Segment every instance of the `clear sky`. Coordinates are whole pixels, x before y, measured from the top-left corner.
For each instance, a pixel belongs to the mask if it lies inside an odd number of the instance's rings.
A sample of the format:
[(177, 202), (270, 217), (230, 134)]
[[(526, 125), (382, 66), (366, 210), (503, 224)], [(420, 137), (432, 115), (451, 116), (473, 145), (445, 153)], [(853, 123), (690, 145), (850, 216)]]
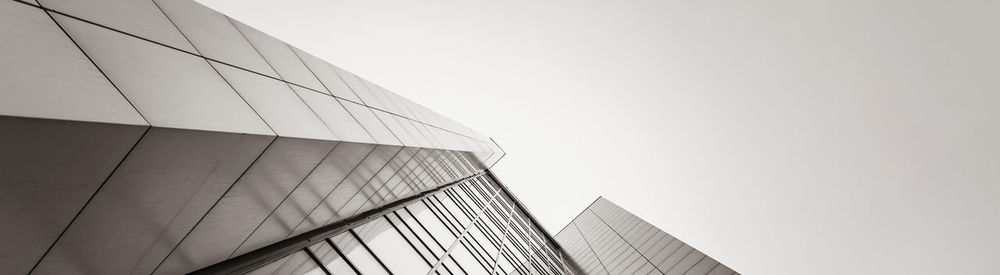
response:
[(604, 196), (743, 274), (996, 274), (1000, 268), (1000, 63), (1000, 2), (989, 0), (961, 1), (755, 1), (733, 0), (685, 1), (378, 1), (300, 0), (294, 1), (198, 0), (206, 4), (495, 138), (510, 153), (494, 170), (553, 234), (598, 196)]

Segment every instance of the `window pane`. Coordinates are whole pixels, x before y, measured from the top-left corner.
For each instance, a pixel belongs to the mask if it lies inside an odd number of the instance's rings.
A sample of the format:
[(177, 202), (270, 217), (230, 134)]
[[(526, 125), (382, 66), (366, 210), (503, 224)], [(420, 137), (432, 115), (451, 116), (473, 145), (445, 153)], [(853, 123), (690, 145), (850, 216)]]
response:
[(401, 221), (398, 213), (392, 213), (384, 216), (388, 218), (409, 242), (411, 244), (416, 247), (417, 250), (424, 259), (432, 264), (437, 261), (437, 256), (430, 249), (434, 245), (429, 238), (427, 239), (422, 239), (416, 236), (412, 227), (408, 227), (408, 225)]
[(361, 246), (357, 239), (352, 236), (348, 231), (330, 239), (345, 255), (350, 262), (354, 264), (357, 269), (363, 274), (367, 275), (382, 274), (388, 274), (368, 251)]
[(453, 257), (446, 257), (442, 263), (442, 266), (438, 268), (437, 272), (442, 275), (451, 274), (457, 275), (461, 275), (466, 274), (460, 266), (454, 261)]
[(445, 251), (443, 247), (422, 228), (420, 226), (414, 218), (408, 214), (406, 210), (400, 210), (395, 212), (403, 222), (403, 226), (407, 227), (421, 240), (425, 243), (435, 259), (439, 258), (443, 255)]
[(497, 271), (495, 271), (495, 273), (502, 274), (507, 274), (513, 272), (515, 269), (513, 265), (509, 260), (511, 258), (509, 254), (505, 251), (502, 255), (503, 256), (498, 259)]
[(455, 225), (461, 228), (460, 229), (464, 228), (469, 225), (471, 221), (469, 217), (460, 209), (458, 205), (447, 196), (442, 195), (444, 194), (439, 193), (434, 196), (438, 199), (436, 201), (440, 203), (444, 207), (443, 211), (445, 211), (444, 215), (456, 219), (460, 223)]
[(454, 188), (450, 192), (454, 201), (465, 208), (471, 216), (477, 216), (483, 208), (487, 206), (484, 200), (469, 193), (468, 189)]
[[(455, 248), (450, 254), (454, 260), (458, 263), (465, 272), (470, 275), (474, 275), (489, 274), (485, 267), (477, 261), (469, 251), (460, 243), (455, 246)], [(456, 270), (452, 270), (452, 272), (457, 272)]]
[[(481, 250), (482, 256), (487, 258), (491, 261), (498, 251), (492, 240), (487, 237), (479, 228), (482, 226), (474, 226), (469, 229), (467, 238), (471, 238), (470, 240), (470, 244), (473, 244), (477, 249)], [(481, 225), (482, 224), (477, 222), (477, 224)]]
[(383, 218), (379, 218), (358, 227), (355, 230), (372, 251), (375, 256), (382, 260), (389, 270), (396, 274), (426, 273), (430, 267), (396, 230), (391, 226), (387, 220)]
[(350, 267), (343, 257), (336, 251), (325, 241), (313, 245), (309, 248), (325, 267), (333, 274), (356, 274)]
[(408, 214), (412, 214), (419, 222), (418, 226), (422, 226), (422, 228), (430, 233), (434, 240), (435, 240), (442, 246), (446, 248), (456, 239), (440, 218), (434, 215), (436, 214), (430, 211), (424, 203), (415, 203), (406, 207)]

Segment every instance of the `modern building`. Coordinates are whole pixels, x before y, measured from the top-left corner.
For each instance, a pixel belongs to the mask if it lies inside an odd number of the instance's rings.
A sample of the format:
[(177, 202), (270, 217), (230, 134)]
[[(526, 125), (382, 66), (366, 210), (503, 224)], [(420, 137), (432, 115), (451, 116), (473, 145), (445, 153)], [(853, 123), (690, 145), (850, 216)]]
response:
[[(559, 236), (571, 249), (569, 255), (488, 169), (505, 154), (491, 139), (349, 72), (191, 0), (0, 0), (0, 186), (0, 269), (6, 274), (123, 274), (240, 273), (263, 274), (585, 274), (671, 271), (653, 263), (616, 269), (592, 264), (618, 253), (634, 261), (636, 250), (602, 250), (607, 239), (593, 222), (600, 214), (612, 227), (639, 220), (622, 211), (614, 212), (600, 200)], [(729, 270), (704, 256), (692, 269), (711, 266), (710, 271)], [(587, 240), (599, 253), (583, 254), (580, 240)], [(696, 258), (680, 251), (682, 267)], [(586, 273), (573, 258), (584, 260)]]
[(0, 269), (6, 274), (163, 274), (195, 273), (344, 274), (562, 274), (570, 272), (560, 249), (487, 169), (504, 155), (491, 139), (342, 69), (191, 0), (0, 0), (0, 182)]
[(732, 275), (739, 274), (723, 264), (632, 214), (604, 198), (599, 197), (556, 235), (556, 239), (586, 274), (641, 274)]

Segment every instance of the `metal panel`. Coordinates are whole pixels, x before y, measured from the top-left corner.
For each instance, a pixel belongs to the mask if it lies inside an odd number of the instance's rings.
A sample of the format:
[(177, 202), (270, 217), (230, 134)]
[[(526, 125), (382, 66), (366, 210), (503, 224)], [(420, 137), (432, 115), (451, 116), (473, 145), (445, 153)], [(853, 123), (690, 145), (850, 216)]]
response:
[(372, 208), (370, 201), (374, 196), (377, 196), (377, 190), (398, 174), (403, 166), (413, 157), (414, 153), (417, 149), (413, 148), (403, 148), (387, 163), (377, 171), (375, 175), (357, 191), (345, 205), (338, 210), (339, 216), (349, 216)]
[(215, 62), (210, 62), (218, 71), (275, 132), (279, 136), (329, 140), (339, 140), (320, 118), (314, 113), (310, 109), (286, 83)]
[(432, 140), (435, 142), (433, 148), (446, 149), (453, 149), (451, 144), (449, 140), (448, 140), (441, 134), (441, 130), (437, 128), (428, 126), (423, 129), (424, 130), (424, 134), (428, 136)]
[(81, 273), (100, 274), (151, 273), (153, 269), (251, 164), (271, 141), (274, 137), (171, 129), (152, 128), (148, 132), (71, 225), (35, 270), (42, 273)]
[(708, 273), (708, 275), (729, 275), (734, 274), (734, 271), (726, 266), (720, 264)]
[(367, 86), (365, 86), (363, 80), (355, 74), (339, 68), (335, 68), (338, 72), (338, 74), (351, 89), (360, 99), (364, 105), (385, 110), (387, 110), (374, 96)]
[(383, 103), (391, 105), (394, 109), (402, 115), (409, 117), (415, 120), (422, 120), (404, 101), (400, 100), (401, 97), (395, 93), (390, 91), (379, 85), (369, 81), (367, 83), (371, 90), (377, 91), (378, 96)]
[(415, 139), (417, 147), (425, 147), (425, 148), (433, 146), (432, 142), (418, 129), (416, 125), (419, 122), (415, 122), (412, 120), (400, 117), (396, 117), (396, 118), (400, 125), (407, 129)]
[(276, 209), (262, 222), (232, 256), (236, 256), (284, 239), (322, 199), (324, 195), (337, 186), (373, 149), (374, 145), (351, 143), (342, 142), (302, 181), (290, 195), (286, 197)]
[(366, 80), (365, 83), (369, 89), (371, 91), (378, 97), (380, 101), (394, 112), (403, 116), (416, 120), (420, 120), (420, 118), (403, 102), (399, 100), (399, 96), (376, 84)]
[(358, 167), (327, 197), (325, 201), (336, 212), (333, 216), (321, 224), (326, 224), (338, 219), (346, 217), (354, 213), (342, 211), (343, 209), (354, 195), (371, 181), (374, 180), (375, 176), (386, 167), (388, 163), (397, 157), (402, 150), (402, 147), (381, 145), (369, 158)]
[(442, 143), (438, 141), (436, 137), (430, 133), (429, 127), (425, 124), (421, 123), (417, 121), (413, 121), (413, 124), (420, 134), (424, 137), (427, 142), (424, 147), (429, 148), (443, 148)]
[(277, 77), (277, 75), (258, 53), (235, 27), (226, 16), (191, 0), (157, 0), (154, 1), (167, 16), (203, 56), (214, 59), (262, 74)]
[(191, 232), (156, 270), (156, 274), (178, 274), (192, 271), (226, 259), (281, 202), (337, 145), (338, 142), (288, 138), (279, 137), (250, 168), (246, 173)]
[(322, 201), (317, 201), (310, 205), (308, 216), (299, 223), (294, 225), (294, 229), (290, 235), (296, 235), (314, 229), (345, 217), (337, 215), (336, 210), (346, 203), (350, 197), (342, 195), (346, 190), (350, 190), (357, 185), (363, 184), (371, 179), (379, 169), (385, 165), (401, 148), (395, 146), (379, 145), (366, 156), (364, 160), (357, 164), (346, 177), (336, 183), (336, 187), (332, 189), (325, 189), (324, 192), (317, 194)]
[[(416, 154), (422, 149), (414, 148), (408, 148), (410, 152), (407, 152), (412, 155), (407, 161), (395, 168), (398, 172), (390, 178), (380, 187), (376, 189), (375, 195), (369, 196), (367, 204), (371, 204), (373, 208), (392, 201), (399, 197), (394, 194), (393, 190), (403, 189), (401, 187), (406, 185), (405, 181), (409, 180), (412, 176), (413, 168), (418, 159)], [(364, 210), (359, 210), (360, 212)]]
[(289, 258), (283, 262), (271, 275), (284, 275), (301, 274), (305, 274), (305, 272), (299, 272), (300, 269), (305, 268), (306, 271), (311, 270), (317, 268), (314, 262), (310, 260), (310, 259), (304, 251), (301, 251), (285, 257)]
[(0, 229), (0, 259), (0, 270), (14, 274), (25, 274), (39, 261), (47, 250), (113, 170), (148, 127), (9, 117), (0, 116), (0, 176), (3, 187), (0, 193), (0, 220), (4, 221)]
[(274, 134), (244, 101), (209, 65), (205, 59), (137, 39), (71, 18), (55, 15), (57, 21), (108, 76), (153, 126), (176, 128), (270, 135)]
[(669, 275), (679, 275), (683, 274), (687, 271), (692, 268), (706, 256), (702, 252), (695, 250), (690, 253), (682, 260), (668, 270), (666, 274)]
[(381, 104), (381, 109), (406, 117), (411, 117), (411, 114), (402, 110), (392, 101), (386, 96), (384, 91), (377, 85), (359, 76), (357, 76), (362, 85), (367, 88), (372, 100), (377, 102)]
[(650, 260), (650, 261), (659, 266), (661, 262), (665, 261), (678, 250), (686, 246), (682, 241), (675, 239), (667, 244), (664, 248), (652, 255), (647, 256)]
[(1, 1), (0, 6), (0, 35), (4, 41), (0, 45), (0, 81), (4, 87), (0, 97), (0, 115), (142, 125), (148, 125), (138, 113), (45, 13), (40, 9), (9, 1)]
[(405, 196), (416, 191), (416, 183), (425, 172), (421, 169), (419, 169), (419, 162), (421, 161), (423, 150), (417, 152), (413, 158), (401, 169), (403, 176), (395, 179), (391, 183), (387, 184), (387, 188), (380, 192), (384, 193), (387, 198), (387, 200), (380, 202), (376, 202), (377, 205), (381, 205)]
[(711, 270), (719, 264), (718, 262), (713, 259), (709, 257), (702, 257), (704, 258), (689, 270), (684, 273), (684, 275), (704, 275), (708, 274)]
[(235, 20), (230, 20), (237, 28), (251, 43), (278, 74), (285, 80), (324, 93), (328, 93), (321, 83), (309, 70), (302, 61), (298, 58), (287, 44), (240, 22)]
[(398, 187), (392, 190), (392, 194), (397, 197), (401, 197), (406, 196), (410, 193), (423, 189), (423, 182), (429, 179), (428, 171), (423, 166), (421, 163), (426, 156), (426, 150), (417, 151), (417, 154), (411, 162), (407, 164), (406, 169), (411, 170), (408, 176), (403, 179)]
[(399, 120), (400, 118), (396, 116), (379, 110), (371, 109), (378, 119), (383, 122), (388, 129), (400, 140), (400, 143), (406, 146), (416, 146), (417, 140), (409, 130), (401, 125)]
[(375, 116), (372, 110), (365, 106), (342, 100), (337, 99), (372, 136), (378, 144), (382, 144), (403, 146), (403, 145), (393, 132)]
[(190, 52), (194, 52), (194, 48), (190, 44), (152, 1), (118, 0), (92, 0), (88, 1), (70, 0), (40, 0), (42, 6), (127, 33)]
[(359, 123), (334, 97), (307, 90), (302, 88), (293, 86), (292, 88), (333, 132), (337, 136), (343, 141), (369, 143), (375, 143), (374, 139)]
[(361, 103), (361, 101), (354, 92), (350, 89), (339, 75), (334, 65), (330, 64), (323, 60), (303, 51), (293, 47), (292, 49), (296, 54), (306, 65), (332, 95), (349, 100), (354, 102)]

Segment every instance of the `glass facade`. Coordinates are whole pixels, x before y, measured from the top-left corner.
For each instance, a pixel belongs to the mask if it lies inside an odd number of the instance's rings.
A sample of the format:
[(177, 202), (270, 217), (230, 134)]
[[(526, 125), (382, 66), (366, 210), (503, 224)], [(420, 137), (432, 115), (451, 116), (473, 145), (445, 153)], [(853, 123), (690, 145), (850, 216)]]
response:
[(602, 197), (594, 202), (556, 235), (556, 239), (586, 274), (642, 274), (733, 275), (740, 274), (685, 243), (648, 223)]
[(544, 238), (544, 233), (533, 224), (511, 196), (487, 175), (476, 176), (376, 217), (372, 217), (364, 223), (270, 262), (263, 262), (249, 274), (506, 274), (572, 274), (559, 251)]

